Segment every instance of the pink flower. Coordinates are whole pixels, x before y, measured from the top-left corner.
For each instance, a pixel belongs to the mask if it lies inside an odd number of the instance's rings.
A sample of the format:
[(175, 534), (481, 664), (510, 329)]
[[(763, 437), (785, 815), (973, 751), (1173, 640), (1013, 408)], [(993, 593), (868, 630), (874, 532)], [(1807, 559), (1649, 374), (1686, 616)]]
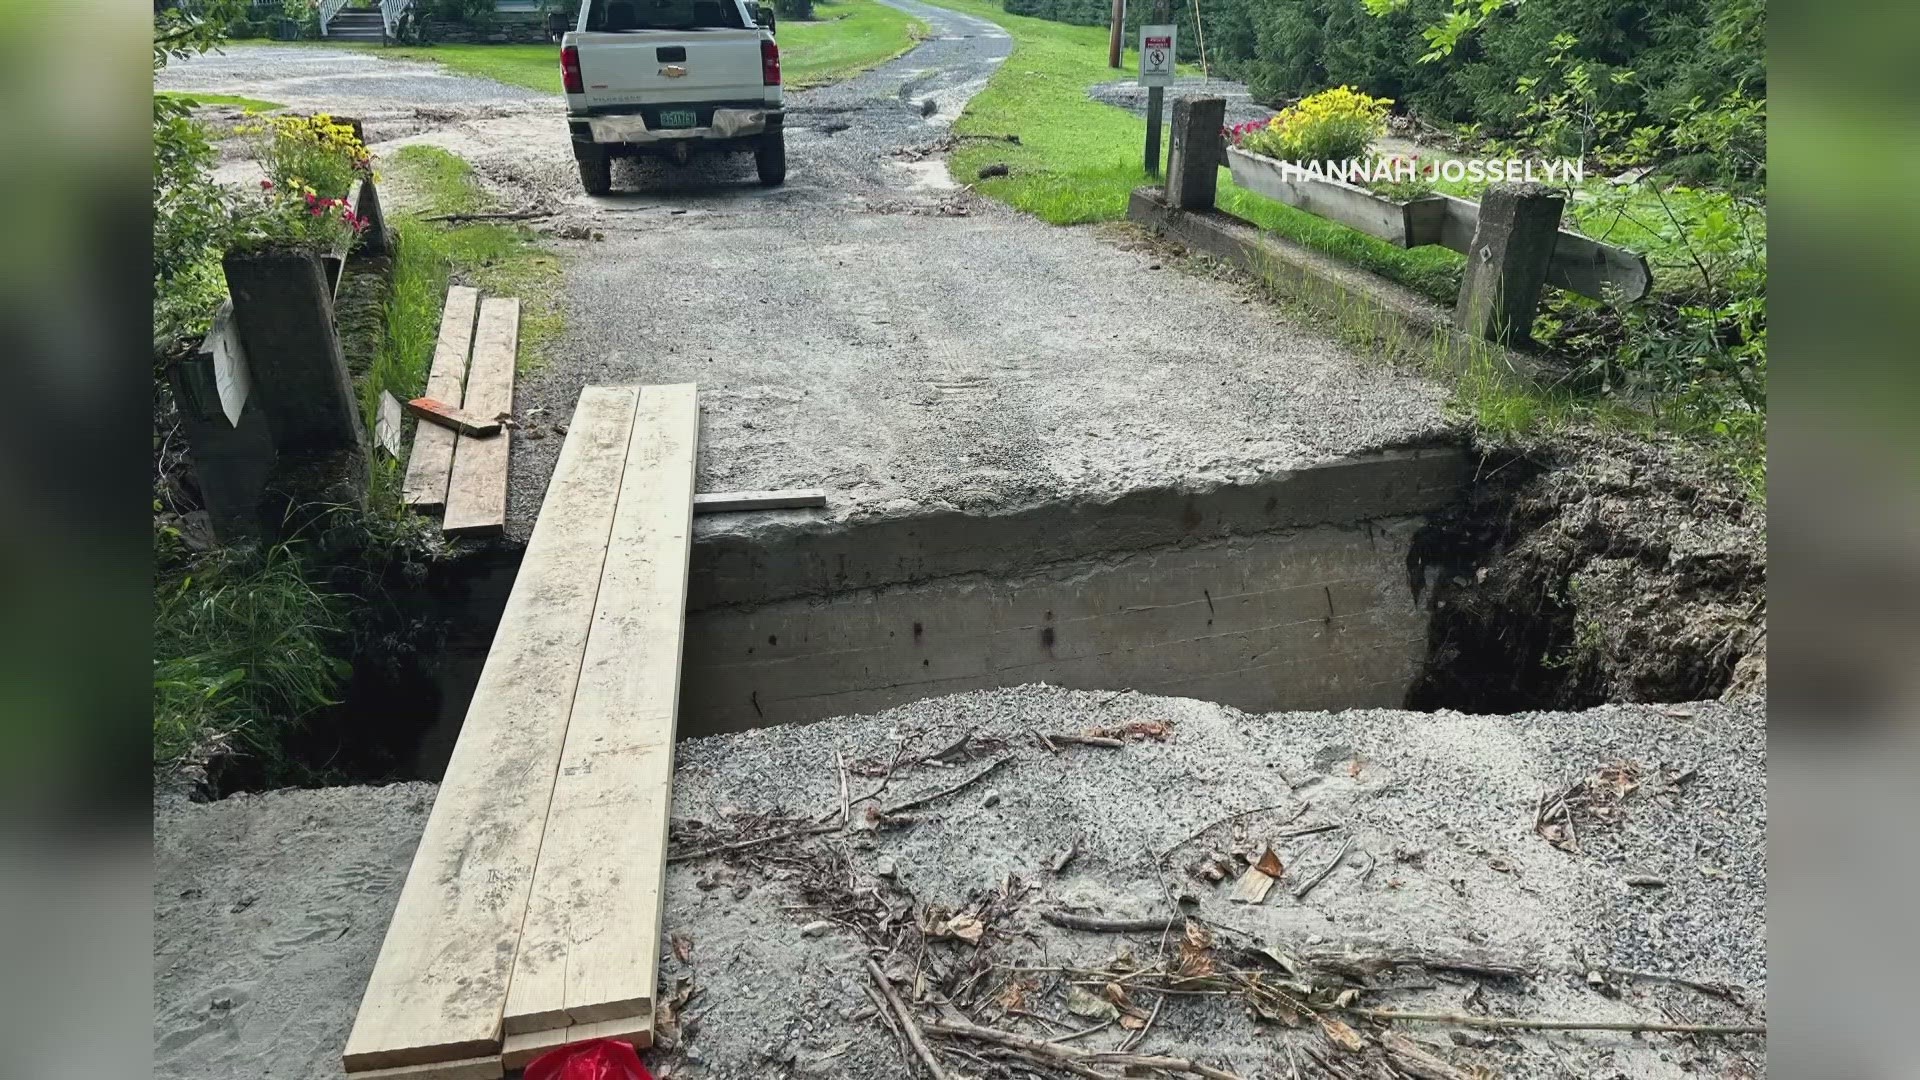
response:
[(260, 182), (260, 187), (264, 190), (271, 190), (274, 186), (272, 179), (262, 179)]

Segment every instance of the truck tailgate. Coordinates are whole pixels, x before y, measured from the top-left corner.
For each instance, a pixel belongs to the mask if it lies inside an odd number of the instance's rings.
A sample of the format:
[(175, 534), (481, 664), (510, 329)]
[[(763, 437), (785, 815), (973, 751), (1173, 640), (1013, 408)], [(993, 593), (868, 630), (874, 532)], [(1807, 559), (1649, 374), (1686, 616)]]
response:
[(569, 40), (578, 45), (585, 92), (583, 105), (589, 110), (626, 105), (749, 99), (761, 98), (764, 90), (758, 29), (714, 29), (664, 31), (584, 32), (569, 35)]

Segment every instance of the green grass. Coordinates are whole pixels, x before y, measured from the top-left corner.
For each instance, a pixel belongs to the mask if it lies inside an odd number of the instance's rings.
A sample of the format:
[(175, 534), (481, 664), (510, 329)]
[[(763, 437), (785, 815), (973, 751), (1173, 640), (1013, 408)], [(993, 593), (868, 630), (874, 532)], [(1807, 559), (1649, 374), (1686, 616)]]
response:
[(562, 92), (558, 47), (550, 44), (450, 44), (384, 47), (368, 45), (326, 46), (365, 49), (385, 59), (425, 61), (440, 64), (455, 72), (558, 95)]
[(187, 101), (199, 106), (229, 106), (238, 107), (248, 114), (285, 109), (285, 104), (234, 95), (220, 94), (155, 91), (155, 97), (179, 101)]
[[(1119, 72), (1106, 66), (1108, 32), (1102, 27), (1076, 26), (1008, 14), (993, 0), (936, 0), (942, 6), (987, 18), (1006, 28), (1015, 38), (1014, 52), (962, 115), (955, 131), (964, 138), (948, 162), (956, 180), (974, 181), (983, 165), (1006, 163), (1010, 175), (978, 181), (978, 191), (1059, 225), (1124, 219), (1129, 192), (1152, 181), (1144, 168), (1145, 120), (1087, 97), (1089, 86), (1128, 77), (1137, 69), (1137, 54), (1130, 50)], [(1224, 168), (1221, 173), (1219, 205), (1277, 234), (1351, 262), (1443, 300), (1456, 289), (1462, 256), (1437, 248), (1405, 250), (1237, 188)], [(1019, 146), (995, 137), (1018, 135)]]
[[(817, 4), (815, 22), (783, 22), (777, 27), (785, 85), (792, 90), (842, 81), (908, 51), (926, 32), (925, 24), (897, 10), (870, 0), (842, 0)], [(434, 62), (457, 72), (558, 95), (562, 92), (557, 46), (549, 44), (451, 44), (393, 47), (327, 44), (320, 47), (369, 49), (382, 58)]]
[(790, 89), (802, 89), (845, 80), (906, 52), (927, 34), (927, 25), (897, 10), (868, 0), (845, 0), (815, 4), (816, 21), (781, 21), (776, 32), (782, 55), (783, 82)]
[(371, 425), (381, 389), (404, 400), (418, 395), (425, 382), (449, 282), (477, 286), (485, 296), (518, 296), (521, 301), (519, 371), (536, 368), (563, 327), (559, 298), (563, 270), (558, 255), (541, 247), (531, 229), (492, 223), (451, 224), (422, 220), (427, 217), (485, 210), (490, 202), (468, 163), (441, 148), (413, 144), (380, 161), (379, 167), (408, 198), (409, 210), (394, 215), (391, 222), (401, 237), (388, 304), (386, 337), (360, 389), (366, 417)]
[(314, 711), (329, 704), (348, 672), (346, 663), (335, 655), (344, 625), (338, 601), (310, 584), (309, 572), (292, 547), (283, 544), (261, 551), (241, 548), (188, 558), (175, 537), (164, 530), (158, 538), (160, 561), (155, 594), (153, 728), (155, 765), (165, 766), (229, 749), (274, 762), (280, 760), (279, 742), (286, 730)]

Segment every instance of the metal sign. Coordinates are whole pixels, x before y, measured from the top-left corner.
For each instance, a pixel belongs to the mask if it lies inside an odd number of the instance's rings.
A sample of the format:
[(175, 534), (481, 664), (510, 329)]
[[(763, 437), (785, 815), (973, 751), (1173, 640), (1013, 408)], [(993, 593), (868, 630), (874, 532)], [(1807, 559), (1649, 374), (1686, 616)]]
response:
[(1176, 26), (1170, 25), (1143, 25), (1141, 29), (1139, 85), (1149, 87), (1165, 87), (1171, 85), (1174, 77), (1176, 34)]

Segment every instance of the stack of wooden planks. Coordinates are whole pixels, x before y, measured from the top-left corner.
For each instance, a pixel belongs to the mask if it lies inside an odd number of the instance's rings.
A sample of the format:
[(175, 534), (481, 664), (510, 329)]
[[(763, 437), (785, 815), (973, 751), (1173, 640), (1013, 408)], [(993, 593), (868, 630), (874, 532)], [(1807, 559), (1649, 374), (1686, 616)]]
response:
[(698, 415), (694, 385), (584, 388), (515, 583), (346, 1047), (343, 1063), (356, 1080), (497, 1077), (553, 1047), (598, 1036), (651, 1045), (692, 511)]
[[(477, 290), (464, 286), (450, 286), (424, 396), (458, 408), (461, 412), (490, 421), (512, 411), (519, 314), (518, 298), (489, 297), (482, 301)], [(443, 532), (458, 536), (486, 536), (503, 534), (505, 525), (509, 437), (503, 434), (485, 436), (461, 433), (434, 423), (418, 423), (402, 491), (405, 504), (424, 513), (444, 511)]]

